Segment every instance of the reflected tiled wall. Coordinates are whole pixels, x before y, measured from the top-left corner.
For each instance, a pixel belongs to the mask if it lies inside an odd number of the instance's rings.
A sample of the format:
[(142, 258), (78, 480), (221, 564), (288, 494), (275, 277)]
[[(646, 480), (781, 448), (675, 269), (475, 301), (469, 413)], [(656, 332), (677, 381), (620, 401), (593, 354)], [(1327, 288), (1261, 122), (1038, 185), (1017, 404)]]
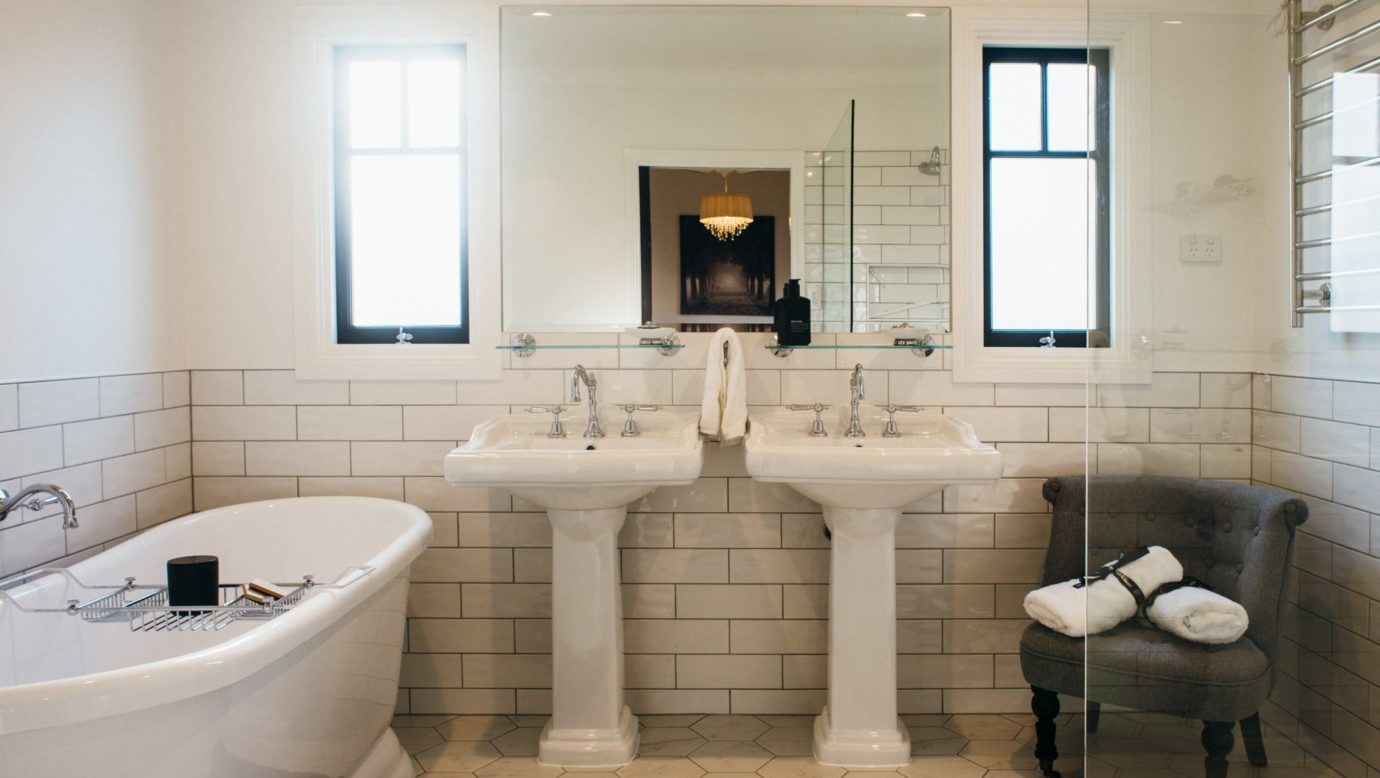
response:
[[(551, 351), (512, 361), (498, 384), (297, 382), (290, 371), (214, 371), (193, 373), (193, 451), (197, 509), (276, 496), (346, 493), (405, 499), (432, 513), (436, 529), (433, 545), (414, 566), (401, 710), (415, 712), (546, 712), (550, 703), (550, 530), (542, 512), (505, 494), (447, 487), (441, 476), (441, 457), (486, 417), (562, 400), (575, 362), (598, 370), (602, 399), (698, 406), (708, 335), (685, 334), (686, 350), (669, 358), (650, 351)], [(750, 405), (846, 401), (848, 370), (859, 359), (868, 370), (868, 402), (921, 403), (964, 418), (1005, 453), (1005, 478), (995, 487), (956, 487), (912, 506), (898, 538), (899, 679), (902, 711), (911, 712), (1026, 712), (1030, 701), (1015, 655), (1026, 618), (1020, 601), (1039, 576), (1049, 525), (1040, 486), (1047, 475), (1083, 472), (1084, 386), (954, 384), (942, 351), (929, 359), (888, 351), (807, 351), (779, 359), (763, 348), (767, 335), (746, 335)], [(629, 701), (639, 713), (691, 712), (809, 713), (824, 704), (829, 552), (818, 507), (784, 486), (754, 483), (743, 469), (742, 449), (710, 447), (702, 479), (690, 487), (661, 489), (634, 506), (621, 537)], [(1093, 456), (1103, 469), (1133, 469), (1244, 480), (1249, 478), (1250, 378), (1248, 374), (1161, 374), (1148, 388), (1104, 389), (1099, 401), (1117, 407), (1093, 411)], [(538, 342), (570, 341), (570, 336), (537, 334)], [(594, 343), (617, 336), (580, 336)]]
[[(859, 151), (854, 154), (853, 203), (853, 255), (848, 256), (844, 156), (825, 152), (807, 154), (804, 295), (811, 298), (818, 328), (830, 332), (848, 332), (849, 276), (853, 274), (854, 316), (864, 332), (892, 326), (899, 322), (930, 323), (931, 329), (947, 330), (949, 309), (949, 224), (950, 189), (947, 151), (941, 151), (941, 175), (926, 175), (919, 166), (930, 161), (932, 150), (910, 151)], [(940, 300), (939, 305), (910, 306)]]
[(47, 563), (69, 564), (151, 526), (190, 512), (192, 504), (188, 373), (183, 371), (0, 385), (0, 486), (11, 492), (34, 483), (51, 482), (67, 489), (78, 506), (79, 529), (63, 530), (59, 508), (51, 507), (38, 513), (16, 510), (0, 525), (0, 577)]
[(1300, 529), (1295, 556), (1295, 570), (1286, 611), (1284, 652), (1272, 703), (1265, 713), (1272, 723), (1344, 775), (1358, 777), (1380, 775), (1380, 384), (1275, 376), (1255, 376), (1253, 481), (1300, 494), (1309, 504), (1311, 517)]

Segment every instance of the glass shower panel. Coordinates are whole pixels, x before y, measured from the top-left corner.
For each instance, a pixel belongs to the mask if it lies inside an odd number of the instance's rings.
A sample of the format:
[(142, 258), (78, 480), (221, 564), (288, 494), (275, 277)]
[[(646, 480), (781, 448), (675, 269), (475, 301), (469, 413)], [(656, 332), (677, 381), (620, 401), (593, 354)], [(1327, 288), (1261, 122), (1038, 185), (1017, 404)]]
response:
[[(1380, 677), (1370, 661), (1380, 650), (1380, 556), (1372, 542), (1373, 519), (1379, 514), (1380, 336), (1364, 332), (1370, 316), (1319, 313), (1293, 329), (1294, 220), (1303, 276), (1322, 275), (1380, 264), (1376, 169), (1380, 169), (1380, 92), (1362, 77), (1380, 72), (1380, 0), (1298, 0), (1169, 7), (1154, 0), (1089, 0), (1089, 46), (1109, 48), (1113, 83), (1111, 113), (1112, 347), (1089, 355), (1086, 478), (1055, 498), (1051, 550), (1080, 543), (1084, 570), (1099, 577), (1103, 565), (1121, 558), (1117, 573), (1088, 584), (1087, 638), (1063, 644), (1082, 669), (1082, 679), (1037, 679), (1056, 686), (1063, 713), (1082, 712), (1050, 741), (1065, 775), (1085, 764), (1087, 776), (1363, 776), (1380, 771)], [(1352, 46), (1310, 58), (1309, 53), (1366, 29)], [(1289, 68), (1303, 58), (1304, 76), (1290, 95)], [(1291, 150), (1292, 121), (1306, 124), (1305, 142)], [(1362, 281), (1349, 290), (1356, 300), (1376, 292)], [(1112, 609), (1091, 594), (1097, 586), (1120, 604)], [(1291, 49), (1290, 21), (1308, 28)], [(1313, 277), (1308, 305), (1324, 304)], [(1333, 280), (1331, 305), (1338, 304), (1341, 275)], [(1298, 177), (1298, 216), (1289, 199)]]
[(850, 100), (832, 135), (823, 150), (808, 156), (806, 203), (807, 211), (805, 296), (811, 299), (815, 331), (836, 333), (851, 331), (853, 284), (851, 265), (853, 239), (852, 226), (854, 136), (854, 101)]

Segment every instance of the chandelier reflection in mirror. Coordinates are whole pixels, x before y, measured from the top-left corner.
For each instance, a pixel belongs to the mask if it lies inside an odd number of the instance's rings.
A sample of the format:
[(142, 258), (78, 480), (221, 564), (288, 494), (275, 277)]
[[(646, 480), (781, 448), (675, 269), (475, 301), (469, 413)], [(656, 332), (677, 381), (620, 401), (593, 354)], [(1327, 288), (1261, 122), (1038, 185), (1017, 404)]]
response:
[(729, 192), (728, 178), (729, 172), (720, 172), (724, 180), (724, 191), (720, 193), (712, 193), (702, 196), (700, 203), (700, 221), (714, 237), (721, 241), (735, 240), (753, 221), (752, 201), (747, 195)]

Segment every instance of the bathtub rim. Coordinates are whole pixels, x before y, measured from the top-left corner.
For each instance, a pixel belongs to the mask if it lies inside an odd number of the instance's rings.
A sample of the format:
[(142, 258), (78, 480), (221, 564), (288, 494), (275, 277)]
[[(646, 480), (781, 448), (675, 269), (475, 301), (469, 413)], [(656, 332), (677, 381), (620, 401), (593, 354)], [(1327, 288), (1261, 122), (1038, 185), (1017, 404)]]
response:
[[(323, 509), (344, 503), (356, 508), (381, 507), (411, 518), (405, 530), (369, 558), (349, 563), (373, 565), (374, 570), (343, 590), (321, 590), (283, 616), (260, 623), (240, 635), (201, 650), (144, 663), (88, 674), (0, 688), (0, 736), (73, 724), (160, 706), (215, 691), (247, 678), (308, 641), (382, 590), (391, 580), (407, 576), (410, 565), (426, 549), (432, 534), (432, 519), (418, 507), (400, 501), (368, 497), (324, 496), (287, 498), (241, 503), (194, 513), (166, 522), (128, 541), (132, 543), (176, 527), (179, 522), (255, 507), (271, 510), (282, 505), (318, 505)], [(79, 577), (84, 560), (71, 568)], [(0, 617), (11, 617), (0, 607)]]

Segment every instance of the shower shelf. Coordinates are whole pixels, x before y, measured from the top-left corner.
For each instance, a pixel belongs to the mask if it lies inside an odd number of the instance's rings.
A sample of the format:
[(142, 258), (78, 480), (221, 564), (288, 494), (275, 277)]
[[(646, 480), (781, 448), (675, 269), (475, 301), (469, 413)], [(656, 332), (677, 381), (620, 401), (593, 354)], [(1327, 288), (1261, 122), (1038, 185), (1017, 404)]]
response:
[(685, 344), (679, 342), (675, 335), (665, 339), (644, 339), (636, 343), (538, 344), (533, 336), (526, 332), (514, 337), (510, 344), (495, 346), (497, 350), (513, 352), (514, 356), (525, 358), (530, 357), (536, 350), (575, 350), (598, 349), (652, 349), (665, 356), (669, 356), (684, 348)]
[[(282, 615), (301, 603), (311, 591), (347, 588), (365, 578), (375, 569), (371, 566), (352, 566), (344, 570), (336, 580), (328, 584), (317, 583), (312, 575), (304, 575), (298, 583), (276, 585), (286, 591), (282, 598), (261, 604), (243, 597), (243, 584), (219, 584), (221, 605), (169, 605), (166, 584), (137, 584), (132, 576), (122, 584), (86, 585), (66, 568), (48, 568), (33, 571), (0, 581), (0, 601), (20, 611), (31, 613), (61, 613), (78, 616), (89, 623), (127, 623), (132, 632), (182, 631), (214, 631), (240, 620), (266, 620)], [(6, 591), (45, 575), (62, 575), (77, 590), (91, 593), (77, 598), (67, 599), (63, 607), (30, 607)]]
[(763, 347), (778, 357), (783, 358), (788, 357), (793, 350), (874, 350), (891, 351), (908, 350), (919, 356), (929, 357), (935, 350), (945, 350), (954, 348), (951, 344), (934, 343), (929, 337), (912, 343), (905, 342), (862, 344), (857, 343), (837, 344), (815, 344), (800, 346), (783, 346), (775, 342), (765, 344)]

